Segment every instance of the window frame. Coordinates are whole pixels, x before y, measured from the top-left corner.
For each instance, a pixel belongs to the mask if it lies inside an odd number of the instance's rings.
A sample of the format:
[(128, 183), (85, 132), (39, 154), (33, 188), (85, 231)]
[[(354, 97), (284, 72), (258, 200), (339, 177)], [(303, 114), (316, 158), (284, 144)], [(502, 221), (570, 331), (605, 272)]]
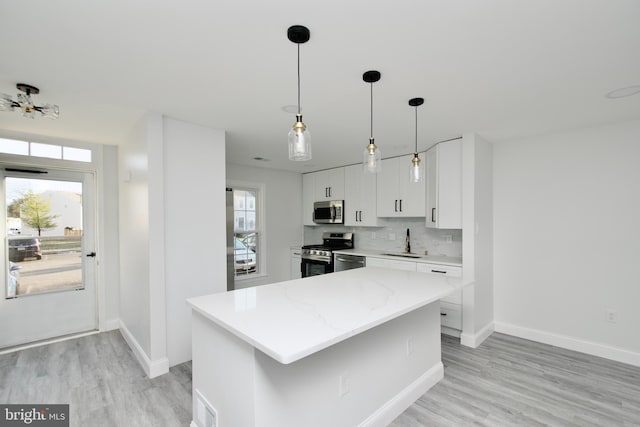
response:
[[(256, 254), (256, 269), (255, 273), (243, 275), (234, 275), (234, 280), (240, 282), (251, 281), (261, 279), (267, 276), (267, 261), (266, 246), (267, 236), (265, 224), (266, 218), (265, 211), (266, 187), (264, 183), (249, 182), (245, 181), (229, 180), (226, 185), (234, 190), (245, 191), (256, 191), (256, 226), (254, 230), (258, 237), (258, 242)], [(234, 235), (234, 248), (235, 246), (235, 237), (236, 233), (235, 226), (235, 205), (234, 207), (234, 219), (233, 223), (234, 227), (233, 233)]]

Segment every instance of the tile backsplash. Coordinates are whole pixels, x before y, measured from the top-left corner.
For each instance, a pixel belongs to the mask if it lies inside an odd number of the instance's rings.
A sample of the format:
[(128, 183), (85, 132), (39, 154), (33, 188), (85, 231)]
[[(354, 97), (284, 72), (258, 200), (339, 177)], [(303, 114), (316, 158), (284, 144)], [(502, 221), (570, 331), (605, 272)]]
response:
[(411, 251), (415, 253), (424, 254), (425, 250), (431, 255), (443, 255), (455, 257), (462, 257), (462, 230), (457, 229), (443, 230), (426, 228), (424, 218), (379, 218), (380, 227), (348, 227), (336, 225), (304, 226), (304, 244), (317, 244), (322, 243), (322, 232), (354, 232), (355, 247), (359, 249), (376, 250), (392, 252), (403, 252), (405, 245), (406, 229), (410, 228), (411, 244)]

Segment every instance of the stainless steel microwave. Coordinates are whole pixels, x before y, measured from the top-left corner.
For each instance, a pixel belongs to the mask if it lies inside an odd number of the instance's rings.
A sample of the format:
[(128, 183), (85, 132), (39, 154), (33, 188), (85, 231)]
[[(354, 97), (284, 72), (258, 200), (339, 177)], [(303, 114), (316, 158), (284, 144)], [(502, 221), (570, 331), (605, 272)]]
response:
[(314, 203), (313, 222), (320, 224), (343, 224), (344, 222), (343, 207), (344, 201), (340, 200), (335, 200), (331, 201), (322, 201)]

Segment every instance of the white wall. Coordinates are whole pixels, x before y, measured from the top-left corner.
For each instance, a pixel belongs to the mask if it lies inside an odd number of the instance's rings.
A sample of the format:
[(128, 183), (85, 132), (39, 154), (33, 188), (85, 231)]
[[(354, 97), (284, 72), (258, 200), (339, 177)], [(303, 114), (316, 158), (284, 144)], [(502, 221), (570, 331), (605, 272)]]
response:
[(226, 291), (225, 190), (225, 132), (170, 119), (164, 117), (164, 207), (165, 221), (164, 260), (166, 286), (167, 350), (170, 366), (191, 360), (191, 310), (184, 300), (191, 297)]
[(267, 276), (252, 280), (237, 280), (236, 288), (260, 285), (282, 281), (290, 279), (290, 247), (302, 245), (302, 176), (298, 173), (228, 164), (226, 174), (227, 180), (231, 180), (252, 183), (263, 183), (265, 187), (265, 204), (266, 204), (264, 233), (267, 242), (266, 251), (267, 260), (266, 269)]
[[(640, 121), (624, 123), (495, 144), (494, 149), (495, 307), (496, 330), (640, 365), (640, 261)], [(610, 323), (605, 320), (605, 311), (609, 309), (617, 311), (617, 323)]]
[(493, 274), (493, 209), (492, 145), (475, 134), (464, 134), (463, 139), (463, 170), (462, 174), (463, 190), (463, 244), (463, 278), (465, 282), (474, 284), (463, 289), (463, 330), (461, 336), (461, 343), (468, 346), (476, 347), (493, 332), (494, 309), (493, 304), (494, 293)]
[[(150, 117), (145, 116), (136, 126), (125, 144), (119, 148), (119, 175), (121, 179), (119, 185), (119, 231), (120, 253), (120, 319), (126, 331), (130, 334), (129, 343), (132, 337), (146, 356), (150, 357), (150, 309), (149, 300), (150, 296), (149, 279), (150, 264), (149, 249), (149, 201), (148, 162), (147, 147), (148, 143), (147, 126)], [(144, 356), (136, 352), (139, 358)]]
[(98, 210), (99, 223), (103, 225), (99, 232), (98, 241), (100, 250), (103, 255), (102, 259), (109, 262), (101, 262), (99, 266), (101, 277), (99, 293), (105, 298), (104, 311), (101, 315), (101, 330), (117, 329), (119, 325), (119, 295), (120, 289), (119, 282), (120, 268), (119, 245), (119, 229), (118, 150), (116, 146), (104, 146), (102, 151), (103, 155), (103, 168), (99, 170), (98, 181), (102, 183), (99, 187)]
[(171, 366), (191, 359), (191, 336), (190, 311), (185, 302), (187, 298), (226, 289), (226, 243), (224, 239), (225, 215), (224, 132), (170, 119), (155, 113), (147, 113), (133, 131), (127, 143), (120, 149), (120, 265), (121, 269), (120, 314), (124, 336), (148, 375), (152, 377), (165, 373)]

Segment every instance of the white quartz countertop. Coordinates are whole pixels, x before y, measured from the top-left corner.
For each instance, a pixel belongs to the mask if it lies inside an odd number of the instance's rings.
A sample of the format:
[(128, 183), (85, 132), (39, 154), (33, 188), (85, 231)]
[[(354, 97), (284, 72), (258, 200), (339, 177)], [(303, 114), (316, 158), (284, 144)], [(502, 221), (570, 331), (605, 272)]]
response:
[(387, 259), (411, 261), (421, 263), (430, 263), (444, 265), (462, 267), (462, 258), (458, 257), (452, 257), (441, 255), (422, 255), (417, 258), (411, 257), (406, 257), (389, 255), (385, 255), (385, 253), (394, 253), (393, 251), (383, 252), (385, 251), (375, 250), (348, 249), (344, 250), (336, 250), (332, 252), (336, 254), (357, 255), (360, 256), (382, 258)]
[(463, 287), (460, 278), (372, 267), (367, 267), (227, 292), (192, 298), (187, 300), (194, 310), (281, 363), (289, 364), (330, 346), (444, 297)]

